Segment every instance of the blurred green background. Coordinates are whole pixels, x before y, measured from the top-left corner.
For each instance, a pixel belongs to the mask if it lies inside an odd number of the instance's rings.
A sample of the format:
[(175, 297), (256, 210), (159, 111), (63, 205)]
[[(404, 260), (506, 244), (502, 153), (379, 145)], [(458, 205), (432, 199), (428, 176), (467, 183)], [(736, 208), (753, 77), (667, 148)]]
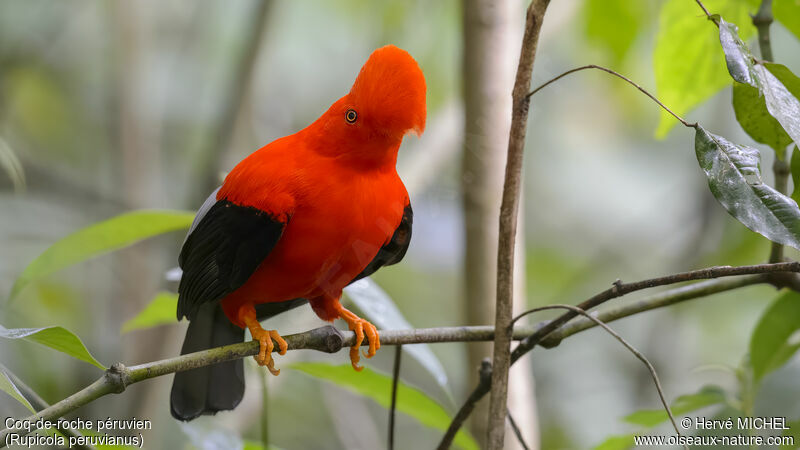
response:
[[(0, 137), (23, 168), (25, 183), (0, 172), (0, 292), (7, 293), (26, 265), (59, 238), (92, 223), (138, 207), (195, 210), (224, 173), (250, 152), (311, 122), (347, 90), (370, 51), (389, 42), (407, 50), (419, 61), (428, 81), (428, 130), (420, 139), (409, 137), (400, 153), (399, 170), (410, 186), (415, 213), (414, 239), (405, 261), (374, 276), (414, 327), (461, 326), (463, 232), (460, 191), (462, 88), (462, 4), (457, 1), (281, 0), (263, 8), (254, 1), (88, 1), (9, 0), (0, 3)], [(678, 126), (660, 140), (654, 137), (661, 113), (655, 105), (628, 85), (598, 72), (585, 72), (566, 78), (534, 97), (526, 146), (524, 208), (527, 304), (577, 303), (620, 279), (628, 281), (711, 265), (757, 264), (766, 260), (770, 244), (732, 219), (711, 197), (693, 151), (693, 133)], [(60, 325), (74, 331), (101, 362), (134, 364), (178, 355), (185, 327), (184, 323), (121, 334), (120, 327), (162, 290), (175, 288), (162, 274), (175, 265), (183, 235), (177, 231), (67, 269), (27, 287), (13, 304), (0, 309), (0, 324), (8, 328)], [(590, 448), (611, 435), (632, 431), (620, 418), (638, 409), (660, 406), (648, 373), (629, 353), (601, 331), (592, 330), (569, 339), (553, 350), (538, 349), (520, 363), (532, 366), (535, 380), (536, 405), (543, 449)], [(737, 395), (737, 378), (729, 369), (741, 365), (755, 321), (777, 292), (760, 285), (615, 322), (614, 327), (652, 360), (660, 375), (669, 400), (714, 383)], [(546, 16), (534, 72), (534, 86), (574, 66), (593, 63), (613, 67), (655, 93), (653, 58), (661, 1), (553, 1)], [(287, 368), (278, 378), (269, 377), (270, 442), (281, 448), (383, 448), (387, 413), (372, 401)], [(221, 448), (189, 438), (216, 432), (220, 439), (259, 439), (260, 374), (248, 360), (248, 394), (237, 410), (183, 425), (170, 418), (167, 399), (171, 376), (133, 385), (122, 395), (104, 397), (76, 413), (83, 417), (148, 417), (155, 426), (144, 435), (146, 448)], [(0, 361), (52, 403), (99, 377), (97, 368), (28, 342), (0, 341)], [(438, 344), (431, 347), (447, 370), (452, 398), (442, 393), (414, 360), (406, 359), (402, 378), (432, 395), (452, 414), (467, 393), (466, 344)], [(800, 418), (800, 358), (767, 377), (758, 394), (755, 413)], [(729, 86), (686, 117), (737, 142), (755, 145), (734, 120)], [(442, 434), (399, 414), (398, 448), (431, 448)], [(772, 28), (775, 60), (800, 73), (798, 39), (778, 22)], [(322, 325), (306, 306), (272, 320), (283, 335)], [(345, 354), (292, 353), (276, 360), (279, 368), (301, 359), (344, 364)], [(393, 351), (388, 348), (367, 364), (375, 370), (390, 374)], [(0, 395), (0, 416), (23, 416), (26, 410), (5, 395)], [(427, 154), (441, 155), (432, 174), (419, 169)], [(771, 152), (763, 151), (764, 178), (771, 181)], [(687, 0), (686, 14), (696, 18), (702, 12)], [(517, 2), (521, 27), (525, 4)], [(607, 13), (614, 6), (628, 15)]]

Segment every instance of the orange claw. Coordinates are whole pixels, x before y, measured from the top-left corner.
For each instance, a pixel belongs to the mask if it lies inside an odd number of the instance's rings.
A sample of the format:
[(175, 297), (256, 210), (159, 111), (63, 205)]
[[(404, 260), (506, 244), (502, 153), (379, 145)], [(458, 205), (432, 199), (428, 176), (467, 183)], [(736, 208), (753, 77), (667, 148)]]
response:
[(249, 329), (254, 340), (259, 341), (260, 345), (260, 349), (258, 354), (253, 357), (260, 366), (266, 366), (270, 373), (276, 376), (280, 374), (280, 369), (275, 369), (274, 365), (274, 361), (271, 354), (274, 348), (273, 339), (278, 345), (280, 355), (284, 355), (289, 347), (285, 341), (276, 330), (265, 330), (257, 320), (254, 309), (251, 314), (248, 310), (241, 317), (245, 324)]
[(374, 356), (380, 347), (380, 342), (378, 333), (376, 327), (366, 320), (359, 317), (339, 304), (339, 312), (340, 318), (344, 320), (348, 325), (350, 330), (354, 331), (356, 335), (356, 342), (350, 349), (350, 357), (353, 368), (357, 371), (362, 371), (364, 367), (357, 365), (360, 360), (359, 349), (363, 341), (365, 334), (368, 339), (369, 345), (368, 351), (364, 352), (365, 357), (370, 358)]

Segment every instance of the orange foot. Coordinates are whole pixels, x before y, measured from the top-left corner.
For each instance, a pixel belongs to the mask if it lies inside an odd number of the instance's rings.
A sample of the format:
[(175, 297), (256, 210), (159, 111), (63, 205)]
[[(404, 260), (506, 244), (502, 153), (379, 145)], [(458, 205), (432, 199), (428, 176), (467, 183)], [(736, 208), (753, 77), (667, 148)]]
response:
[(368, 339), (369, 345), (368, 351), (364, 353), (365, 357), (370, 358), (374, 356), (380, 347), (380, 342), (378, 333), (376, 327), (366, 320), (359, 317), (350, 311), (338, 304), (338, 308), (339, 317), (345, 321), (348, 325), (350, 330), (354, 331), (356, 335), (356, 341), (350, 350), (350, 357), (353, 368), (357, 371), (362, 371), (364, 367), (357, 365), (360, 360), (359, 349), (363, 341), (365, 333)]
[(260, 366), (266, 366), (271, 373), (276, 376), (280, 374), (280, 369), (275, 369), (274, 365), (274, 361), (271, 354), (274, 348), (273, 339), (278, 345), (280, 355), (285, 355), (288, 347), (287, 343), (279, 334), (276, 330), (265, 330), (257, 319), (253, 308), (252, 311), (246, 311), (241, 315), (241, 319), (249, 329), (254, 340), (260, 342), (260, 348), (259, 353), (253, 357)]

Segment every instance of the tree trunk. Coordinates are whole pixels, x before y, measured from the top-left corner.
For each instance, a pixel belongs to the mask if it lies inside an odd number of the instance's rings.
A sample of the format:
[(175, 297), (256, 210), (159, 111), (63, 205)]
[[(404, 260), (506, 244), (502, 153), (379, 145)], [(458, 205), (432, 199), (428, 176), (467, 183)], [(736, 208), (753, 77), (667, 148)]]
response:
[[(464, 278), (466, 322), (471, 325), (491, 324), (495, 316), (496, 266), (498, 223), (511, 118), (511, 94), (521, 37), (522, 9), (514, 7), (516, 3), (505, 0), (465, 0), (463, 4), (463, 29), (464, 49), (463, 64), (465, 115), (462, 184), (465, 236)], [(533, 377), (529, 366), (521, 365), (512, 371), (510, 385), (510, 408), (530, 448), (538, 448), (538, 431), (533, 393)], [(469, 350), (469, 386), (475, 385), (481, 360), (491, 355), (492, 343), (470, 343)], [(517, 242), (517, 253), (515, 297), (516, 311), (524, 308), (524, 240), (521, 232)], [(475, 437), (482, 441), (486, 435), (487, 401), (478, 404), (471, 418), (471, 429)], [(509, 435), (506, 448), (516, 448), (517, 440)]]

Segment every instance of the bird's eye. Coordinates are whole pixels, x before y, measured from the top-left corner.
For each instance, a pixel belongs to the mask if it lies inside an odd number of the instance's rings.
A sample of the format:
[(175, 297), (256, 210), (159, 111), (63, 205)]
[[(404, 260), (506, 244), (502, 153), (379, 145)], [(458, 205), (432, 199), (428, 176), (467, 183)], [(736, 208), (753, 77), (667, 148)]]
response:
[(345, 118), (347, 123), (352, 124), (356, 122), (358, 116), (356, 111), (352, 109), (348, 109), (345, 114)]

